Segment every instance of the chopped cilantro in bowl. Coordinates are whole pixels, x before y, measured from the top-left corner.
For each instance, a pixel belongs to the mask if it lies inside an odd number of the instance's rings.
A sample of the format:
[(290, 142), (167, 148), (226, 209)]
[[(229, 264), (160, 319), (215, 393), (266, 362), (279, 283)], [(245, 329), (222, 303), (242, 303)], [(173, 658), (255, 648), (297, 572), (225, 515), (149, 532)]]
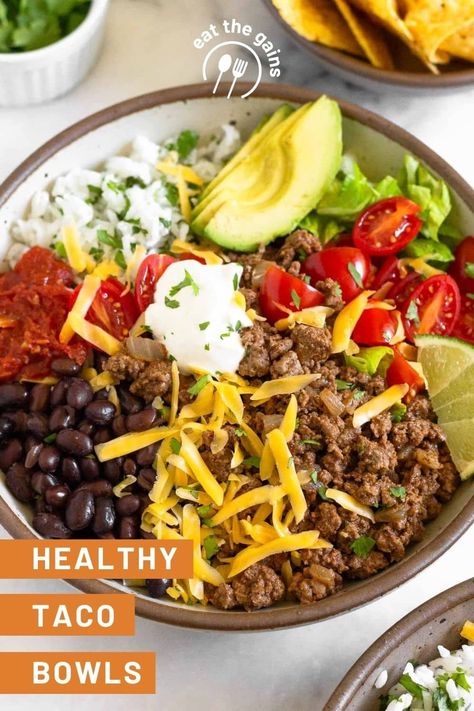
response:
[(0, 0), (0, 53), (11, 53), (26, 52), (42, 48), (52, 44), (73, 32), (83, 21), (89, 12), (92, 0)]

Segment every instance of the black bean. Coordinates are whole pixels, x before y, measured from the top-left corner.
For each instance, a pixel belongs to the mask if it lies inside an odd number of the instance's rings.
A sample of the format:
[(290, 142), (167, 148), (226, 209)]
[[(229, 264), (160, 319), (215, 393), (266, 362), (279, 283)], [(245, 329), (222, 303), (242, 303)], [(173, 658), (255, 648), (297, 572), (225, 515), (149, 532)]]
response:
[(38, 462), (40, 469), (46, 472), (55, 472), (58, 467), (60, 463), (60, 452), (55, 446), (51, 445), (45, 445), (42, 449), (39, 455)]
[(0, 440), (5, 439), (13, 430), (13, 423), (8, 419), (4, 417), (0, 417)]
[(52, 512), (52, 508), (46, 504), (45, 499), (41, 496), (35, 499), (33, 507), (35, 513), (50, 513)]
[(27, 435), (24, 440), (23, 446), (23, 450), (24, 452), (28, 452), (31, 448), (39, 444), (42, 444), (43, 442), (37, 438), (31, 435)]
[(133, 414), (129, 414), (126, 419), (126, 426), (129, 431), (144, 431), (151, 428), (157, 420), (157, 411), (153, 408), (149, 407), (142, 410), (141, 412)]
[(45, 415), (40, 413), (34, 412), (28, 416), (26, 422), (26, 426), (27, 430), (37, 437), (38, 439), (42, 439), (48, 435), (49, 431), (48, 424), (48, 420)]
[(114, 418), (112, 425), (113, 432), (115, 436), (120, 436), (127, 433), (126, 423), (125, 425), (126, 420), (125, 416), (119, 415)]
[(39, 458), (39, 456), (43, 448), (43, 444), (37, 443), (32, 446), (28, 448), (27, 453), (25, 459), (25, 468), (31, 469), (37, 465)]
[(34, 385), (32, 389), (30, 394), (30, 398), (29, 409), (32, 411), (43, 411), (47, 409), (49, 401), (51, 387), (46, 384), (39, 383)]
[(93, 441), (95, 445), (104, 443), (109, 441), (114, 438), (110, 431), (107, 427), (102, 427), (97, 430), (93, 436)]
[(77, 531), (82, 530), (88, 526), (92, 520), (95, 512), (94, 499), (92, 493), (86, 490), (77, 490), (70, 495), (67, 502), (65, 512), (66, 525), (73, 531)]
[(14, 463), (20, 460), (23, 452), (23, 448), (20, 441), (17, 439), (11, 439), (4, 444), (0, 450), (0, 469), (5, 471)]
[(114, 404), (108, 400), (99, 400), (99, 399), (90, 403), (85, 410), (85, 417), (97, 425), (107, 425), (115, 416), (116, 412), (116, 408)]
[(67, 391), (69, 384), (69, 380), (63, 379), (58, 382), (51, 390), (50, 395), (50, 402), (51, 408), (61, 404), (65, 404)]
[(95, 427), (93, 423), (87, 420), (82, 420), (77, 429), (87, 435), (90, 436), (94, 433), (95, 429)]
[(138, 475), (137, 482), (138, 486), (147, 492), (151, 491), (155, 481), (156, 477), (156, 471), (151, 468), (143, 468)]
[(107, 355), (98, 351), (94, 351), (94, 365), (98, 372), (102, 372), (105, 368), (108, 359)]
[(137, 469), (137, 465), (135, 461), (130, 457), (127, 457), (124, 462), (123, 466), (123, 470), (124, 476), (135, 476)]
[(117, 499), (115, 503), (115, 506), (117, 514), (122, 517), (125, 516), (130, 516), (136, 513), (140, 507), (140, 501), (139, 497), (133, 494), (123, 496)]
[(136, 460), (139, 466), (148, 467), (153, 464), (159, 444), (152, 444), (139, 450), (136, 454)]
[(94, 458), (85, 457), (79, 460), (79, 465), (81, 472), (83, 478), (87, 481), (92, 481), (96, 479), (100, 476), (100, 469), (98, 461)]
[(8, 419), (12, 423), (13, 427), (16, 432), (22, 433), (26, 432), (27, 428), (27, 424), (28, 416), (26, 412), (22, 411), (4, 411), (4, 417)]
[(103, 471), (105, 478), (113, 484), (118, 483), (122, 477), (122, 466), (123, 458), (120, 457), (115, 459), (105, 462), (103, 466)]
[(49, 418), (48, 426), (50, 432), (58, 432), (62, 429), (71, 428), (75, 426), (75, 410), (68, 405), (64, 406), (61, 405), (54, 408)]
[(15, 382), (7, 383), (0, 384), (0, 408), (11, 407), (21, 407), (26, 405), (28, 400), (29, 395), (28, 390), (23, 384)]
[(146, 508), (150, 505), (151, 501), (148, 495), (148, 493), (138, 493), (137, 495), (139, 499), (140, 503), (140, 506), (138, 512), (140, 519), (142, 515)]
[(94, 400), (108, 400), (108, 392), (106, 388), (102, 388), (94, 393)]
[(63, 479), (69, 484), (73, 486), (81, 482), (81, 474), (78, 462), (72, 458), (67, 457), (63, 459), (61, 471)]
[(123, 539), (133, 539), (137, 537), (139, 528), (138, 525), (138, 521), (134, 517), (128, 516), (120, 519), (118, 526), (118, 530), (117, 534), (118, 538)]
[(137, 413), (144, 408), (144, 403), (143, 399), (135, 396), (130, 393), (127, 389), (120, 387), (118, 390), (119, 399), (123, 410), (126, 414), (132, 414)]
[(35, 471), (31, 477), (31, 484), (34, 491), (40, 495), (43, 495), (48, 488), (56, 486), (60, 483), (58, 480), (53, 474), (40, 471)]
[(112, 496), (113, 492), (112, 485), (110, 482), (105, 479), (96, 479), (98, 480), (83, 483), (79, 486), (77, 490), (85, 490), (91, 492), (95, 498), (106, 496)]
[(31, 474), (22, 464), (14, 463), (8, 470), (6, 474), (6, 486), (15, 497), (20, 501), (24, 503), (30, 503), (34, 497), (34, 492), (31, 483)]
[(86, 456), (92, 453), (93, 449), (93, 443), (90, 437), (77, 430), (71, 429), (64, 429), (59, 432), (57, 436), (56, 443), (61, 450), (74, 455), (81, 456)]
[(69, 488), (63, 484), (58, 485), (54, 486), (47, 489), (44, 496), (46, 504), (56, 509), (64, 507), (70, 492)]
[(165, 579), (146, 579), (146, 584), (149, 596), (155, 598), (159, 598), (164, 596), (168, 588), (172, 586), (172, 579)]
[(97, 500), (95, 504), (95, 513), (92, 528), (95, 533), (105, 533), (109, 532), (113, 529), (115, 522), (115, 511), (113, 498), (108, 497), (102, 497)]
[(53, 372), (59, 375), (64, 376), (73, 376), (77, 374), (80, 370), (80, 366), (74, 361), (68, 358), (57, 358), (52, 360), (51, 364), (51, 368)]
[(78, 378), (73, 378), (68, 388), (66, 398), (67, 404), (77, 410), (85, 408), (93, 399), (93, 392), (91, 387), (88, 382)]
[(32, 524), (36, 531), (46, 538), (56, 538), (60, 539), (64, 538), (68, 538), (72, 535), (70, 529), (68, 529), (63, 520), (57, 515), (50, 513), (37, 513), (33, 518)]
[(144, 530), (140, 528), (139, 533), (140, 538), (147, 540), (151, 540), (156, 539), (155, 535), (151, 532), (144, 531)]
[(99, 533), (95, 535), (97, 535), (97, 538), (104, 540), (112, 540), (116, 538), (114, 534), (111, 532), (107, 532), (103, 533)]

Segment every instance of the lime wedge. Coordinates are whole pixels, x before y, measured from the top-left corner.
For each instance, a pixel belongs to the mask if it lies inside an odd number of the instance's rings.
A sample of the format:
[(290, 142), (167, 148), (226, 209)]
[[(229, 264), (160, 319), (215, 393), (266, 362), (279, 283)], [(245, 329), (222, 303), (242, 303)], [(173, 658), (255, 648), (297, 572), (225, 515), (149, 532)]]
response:
[(433, 406), (445, 435), (452, 458), (462, 478), (466, 479), (474, 474), (474, 347), (460, 339), (428, 335), (422, 335), (415, 338), (418, 349), (418, 359), (421, 364), (427, 383)]
[[(427, 334), (417, 336), (415, 342), (419, 350), (418, 359), (421, 363), (428, 381), (429, 392), (432, 399), (442, 391), (448, 388), (449, 384), (469, 366), (474, 364), (474, 347), (459, 339)], [(464, 389), (463, 395), (469, 391)]]
[(474, 474), (474, 440), (473, 436), (474, 426), (474, 419), (463, 419), (454, 422), (444, 423), (441, 426), (446, 435), (447, 441), (453, 461), (459, 472), (462, 479), (465, 480)]

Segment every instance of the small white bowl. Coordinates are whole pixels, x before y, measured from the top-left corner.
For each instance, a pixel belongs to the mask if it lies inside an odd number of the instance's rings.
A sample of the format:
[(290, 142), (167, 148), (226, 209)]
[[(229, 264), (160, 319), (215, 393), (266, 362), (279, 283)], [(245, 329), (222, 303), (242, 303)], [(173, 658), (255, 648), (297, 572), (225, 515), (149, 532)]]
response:
[(69, 91), (84, 78), (96, 62), (102, 43), (109, 0), (93, 0), (89, 12), (83, 22), (70, 34), (58, 41), (44, 48), (21, 53), (0, 53), (0, 107), (20, 107), (49, 101)]

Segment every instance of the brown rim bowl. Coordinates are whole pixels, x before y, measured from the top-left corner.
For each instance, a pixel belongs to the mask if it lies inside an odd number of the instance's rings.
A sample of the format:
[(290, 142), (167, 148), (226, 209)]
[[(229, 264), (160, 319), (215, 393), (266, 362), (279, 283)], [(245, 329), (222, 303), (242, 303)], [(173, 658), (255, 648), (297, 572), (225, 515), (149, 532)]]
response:
[(433, 93), (440, 91), (454, 91), (474, 83), (474, 65), (454, 58), (448, 65), (440, 65), (440, 75), (434, 75), (410, 51), (403, 43), (381, 28), (394, 58), (395, 70), (377, 69), (367, 61), (338, 50), (304, 38), (283, 19), (271, 0), (262, 0), (276, 20), (293, 39), (300, 46), (310, 53), (320, 65), (336, 74), (345, 80), (368, 89), (381, 90), (394, 90), (409, 93), (417, 93), (421, 90)]
[[(404, 617), (380, 637), (359, 659), (352, 667), (339, 685), (324, 707), (324, 711), (341, 711), (345, 709), (353, 711), (377, 711), (379, 707), (379, 698), (389, 690), (399, 678), (407, 661), (414, 659), (424, 664), (439, 656), (436, 645), (442, 645), (451, 650), (458, 649), (464, 641), (459, 634), (464, 622), (474, 617), (474, 577), (449, 589), (428, 601)], [(383, 669), (388, 671), (388, 680), (382, 689), (376, 689), (373, 684)]]
[[(144, 132), (161, 140), (184, 128), (205, 131), (233, 119), (247, 134), (267, 112), (274, 110), (282, 101), (301, 103), (318, 98), (314, 92), (286, 85), (263, 84), (249, 99), (213, 97), (211, 84), (200, 84), (159, 91), (125, 101), (86, 118), (58, 135), (36, 151), (10, 175), (0, 187), (1, 222), (3, 234), (7, 234), (9, 221), (23, 212), (33, 192), (49, 183), (52, 178), (76, 166), (94, 166), (123, 147), (136, 134)], [(467, 529), (474, 519), (473, 480), (463, 484), (438, 518), (428, 525), (424, 540), (411, 548), (403, 560), (369, 579), (349, 584), (340, 592), (313, 605), (287, 604), (250, 613), (179, 605), (170, 600), (152, 600), (138, 593), (136, 599), (136, 614), (153, 620), (185, 627), (218, 630), (259, 630), (285, 628), (314, 622), (332, 617), (373, 601), (413, 577), (442, 555)], [(339, 101), (344, 117), (344, 141), (355, 153), (362, 166), (374, 180), (399, 169), (407, 150), (417, 156), (448, 183), (453, 193), (455, 217), (465, 231), (474, 232), (474, 193), (459, 175), (420, 141), (388, 121), (357, 106)], [(0, 522), (15, 539), (32, 538), (36, 535), (28, 523), (28, 512), (13, 500), (0, 479)], [(86, 593), (124, 592), (124, 588), (116, 583), (99, 580), (69, 581)]]

